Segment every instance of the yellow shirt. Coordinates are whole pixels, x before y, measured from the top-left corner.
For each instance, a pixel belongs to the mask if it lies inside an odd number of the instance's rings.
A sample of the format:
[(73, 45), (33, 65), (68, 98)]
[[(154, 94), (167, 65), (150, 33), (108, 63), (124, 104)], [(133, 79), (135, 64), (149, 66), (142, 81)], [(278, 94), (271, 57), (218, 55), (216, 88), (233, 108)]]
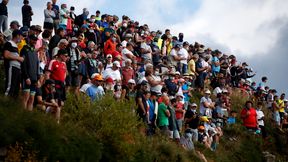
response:
[(17, 44), (18, 48), (18, 49), (19, 55), (21, 51), (24, 46), (28, 44), (26, 43), (25, 39), (22, 39), (20, 43)]
[(285, 110), (284, 100), (278, 99), (277, 104), (278, 102), (279, 108), (280, 106), (279, 112), (283, 112), (284, 114)]
[(196, 71), (196, 65), (194, 60), (192, 58), (188, 63), (188, 74), (191, 75), (195, 75), (194, 71)]

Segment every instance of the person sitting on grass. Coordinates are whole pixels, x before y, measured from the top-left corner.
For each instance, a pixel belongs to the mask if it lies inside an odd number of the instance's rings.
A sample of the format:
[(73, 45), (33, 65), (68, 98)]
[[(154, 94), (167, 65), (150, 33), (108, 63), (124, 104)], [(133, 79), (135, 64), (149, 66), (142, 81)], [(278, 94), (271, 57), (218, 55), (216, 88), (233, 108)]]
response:
[(41, 89), (39, 82), (37, 85), (35, 99), (35, 103), (36, 107), (40, 108), (41, 110), (46, 112), (47, 113), (52, 113), (55, 118), (59, 124), (60, 118), (60, 108), (54, 97), (55, 92), (55, 83), (53, 80), (49, 79), (48, 80), (47, 79)]

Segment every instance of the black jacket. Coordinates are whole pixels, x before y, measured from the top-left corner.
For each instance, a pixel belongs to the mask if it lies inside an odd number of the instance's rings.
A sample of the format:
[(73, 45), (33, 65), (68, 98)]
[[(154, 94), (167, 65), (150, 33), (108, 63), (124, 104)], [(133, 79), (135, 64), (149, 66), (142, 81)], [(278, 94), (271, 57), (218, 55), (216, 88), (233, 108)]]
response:
[(24, 80), (28, 79), (28, 77), (31, 81), (36, 82), (38, 80), (39, 76), (39, 62), (37, 54), (35, 51), (36, 50), (28, 45), (25, 45), (21, 51), (20, 54), (24, 59), (21, 66), (22, 76)]

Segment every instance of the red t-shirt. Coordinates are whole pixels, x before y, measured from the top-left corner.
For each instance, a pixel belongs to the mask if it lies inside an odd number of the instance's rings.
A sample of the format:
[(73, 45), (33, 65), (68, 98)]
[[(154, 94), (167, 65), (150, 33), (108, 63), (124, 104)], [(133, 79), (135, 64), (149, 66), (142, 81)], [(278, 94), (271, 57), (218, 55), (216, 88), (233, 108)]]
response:
[(108, 54), (111, 54), (116, 51), (116, 47), (117, 43), (112, 41), (113, 40), (109, 39), (105, 42), (104, 47), (104, 53), (106, 57)]
[(67, 67), (66, 69), (66, 64), (67, 63), (56, 60), (52, 60), (49, 65), (48, 70), (51, 72), (50, 77), (51, 79), (63, 82), (65, 82)]
[(134, 78), (134, 70), (131, 68), (123, 68), (122, 71), (123, 80), (122, 81), (123, 85), (127, 85), (129, 80)]
[[(175, 110), (183, 110), (184, 108), (184, 104), (180, 102), (178, 102), (176, 106)], [(175, 111), (176, 119), (182, 119), (183, 117), (183, 112), (179, 112)]]
[(251, 108), (248, 110), (245, 108), (243, 108), (241, 112), (241, 116), (244, 115), (248, 114), (247, 113), (247, 111), (250, 111), (250, 115), (245, 118), (243, 118), (243, 125), (247, 127), (251, 127), (256, 128), (257, 126), (257, 114), (255, 109), (253, 108)]

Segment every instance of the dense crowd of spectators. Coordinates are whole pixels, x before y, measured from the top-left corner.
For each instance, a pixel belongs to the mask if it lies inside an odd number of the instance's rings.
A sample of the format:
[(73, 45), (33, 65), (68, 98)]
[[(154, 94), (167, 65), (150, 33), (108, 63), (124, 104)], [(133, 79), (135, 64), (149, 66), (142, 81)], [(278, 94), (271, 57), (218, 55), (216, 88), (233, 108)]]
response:
[[(39, 25), (30, 25), (32, 18), (33, 12), (28, 0), (24, 0), (24, 5), (22, 9), (23, 19), (21, 29), (18, 21), (12, 21), (9, 29), (6, 24), (8, 16), (7, 7), (8, 0), (3, 0), (0, 6), (0, 37), (1, 50), (5, 68), (5, 95), (21, 100), (25, 109), (32, 111), (34, 108), (39, 108), (47, 113), (52, 113), (58, 122), (60, 121), (60, 113), (66, 99), (66, 93), (84, 94), (90, 97), (91, 102), (97, 102), (108, 93), (112, 93), (116, 101), (135, 100), (136, 105), (135, 112), (147, 126), (147, 135), (152, 136), (159, 128), (162, 133), (179, 142), (185, 148), (189, 150), (194, 149), (193, 142), (199, 141), (212, 150), (215, 150), (223, 133), (222, 129), (226, 124), (235, 124), (237, 112), (233, 109), (230, 97), (233, 89), (239, 89), (243, 96), (253, 98), (253, 102), (248, 100), (240, 114), (244, 124), (247, 129), (257, 133), (262, 133), (263, 138), (267, 137), (264, 124), (264, 114), (261, 108), (267, 106), (270, 110), (276, 126), (280, 129), (287, 128), (287, 101), (284, 93), (278, 98), (277, 91), (266, 86), (267, 78), (263, 77), (261, 83), (257, 84), (250, 79), (256, 75), (246, 62), (238, 64), (236, 56), (226, 54), (206, 47), (198, 42), (192, 43), (185, 41), (184, 34), (180, 33), (176, 36), (172, 35), (167, 28), (163, 34), (160, 30), (154, 31), (146, 24), (141, 24), (124, 15), (120, 18), (115, 15), (103, 14), (99, 11), (91, 14), (85, 7), (82, 14), (78, 15), (74, 14), (75, 6), (68, 9), (66, 4), (57, 5), (56, 0), (47, 3), (47, 7), (44, 11), (44, 19), (43, 28)], [(199, 104), (194, 102), (192, 92), (203, 94)], [(254, 101), (258, 101), (256, 109), (252, 108)]]

